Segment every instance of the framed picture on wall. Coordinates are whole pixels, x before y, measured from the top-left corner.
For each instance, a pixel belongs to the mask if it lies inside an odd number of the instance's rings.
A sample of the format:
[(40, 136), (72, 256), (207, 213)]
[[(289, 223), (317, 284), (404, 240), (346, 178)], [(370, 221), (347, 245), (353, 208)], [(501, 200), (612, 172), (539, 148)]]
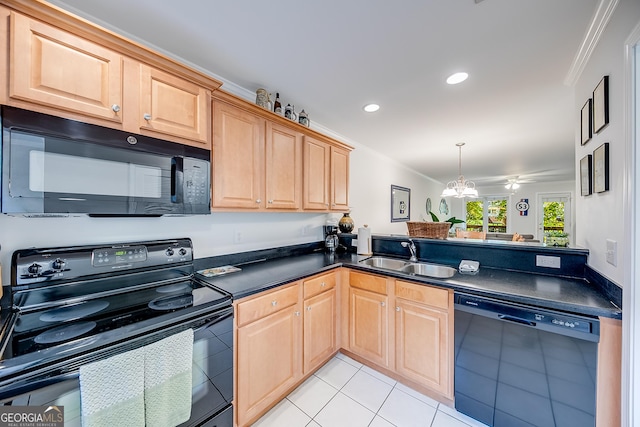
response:
[(581, 145), (585, 144), (591, 139), (592, 135), (592, 99), (588, 99), (584, 105), (581, 110)]
[(581, 196), (587, 196), (592, 194), (592, 155), (588, 154), (580, 160), (580, 176)]
[(593, 91), (593, 133), (597, 133), (605, 127), (609, 122), (609, 91), (608, 76), (604, 76)]
[(597, 193), (605, 192), (609, 190), (609, 143), (604, 143), (593, 152), (593, 174), (594, 178), (593, 187), (593, 191)]
[(409, 221), (410, 217), (410, 195), (411, 189), (394, 185), (391, 185), (391, 222), (396, 222)]

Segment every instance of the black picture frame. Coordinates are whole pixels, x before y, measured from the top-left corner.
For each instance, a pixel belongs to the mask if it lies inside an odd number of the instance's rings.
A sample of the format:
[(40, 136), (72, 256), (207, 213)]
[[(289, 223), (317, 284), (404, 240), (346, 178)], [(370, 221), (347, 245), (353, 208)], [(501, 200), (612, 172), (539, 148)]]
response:
[(391, 222), (408, 222), (410, 219), (410, 201), (411, 191), (409, 188), (393, 185), (391, 185)]
[(590, 97), (584, 105), (581, 110), (581, 145), (585, 145), (592, 137), (592, 100)]
[(609, 122), (609, 76), (604, 76), (593, 91), (593, 98), (592, 113), (593, 117), (592, 121), (593, 123), (593, 133), (596, 134), (602, 130)]
[(596, 148), (593, 153), (593, 191), (596, 193), (601, 193), (609, 190), (609, 143), (603, 143), (600, 147)]
[(587, 196), (592, 194), (592, 155), (588, 154), (580, 160), (580, 180), (581, 196)]

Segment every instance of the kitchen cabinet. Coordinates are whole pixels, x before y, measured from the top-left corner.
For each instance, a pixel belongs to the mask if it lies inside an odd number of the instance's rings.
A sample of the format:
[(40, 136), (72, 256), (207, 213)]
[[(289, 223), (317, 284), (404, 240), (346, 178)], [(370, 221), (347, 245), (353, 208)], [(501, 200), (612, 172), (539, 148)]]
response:
[(3, 18), (0, 31), (8, 35), (9, 42), (0, 46), (0, 55), (8, 60), (0, 76), (4, 80), (0, 92), (0, 103), (27, 109), (207, 149), (211, 149), (211, 91), (217, 89), (221, 83), (105, 30), (44, 4), (16, 2), (10, 6), (24, 10), (27, 14), (5, 8), (0, 9)]
[(228, 102), (214, 98), (213, 109), (214, 138), (213, 143), (213, 208), (219, 208), (265, 210), (298, 210), (301, 206), (302, 135), (289, 127), (266, 120), (258, 114)]
[(395, 371), (402, 376), (419, 383), (448, 398), (453, 399), (453, 300), (453, 291), (397, 280), (395, 284), (395, 340), (396, 358)]
[(263, 189), (263, 181), (264, 119), (256, 115), (228, 103), (214, 100), (213, 107), (213, 160), (212, 207), (217, 208), (225, 208), (258, 209), (262, 207)]
[(235, 408), (237, 425), (242, 426), (247, 425), (269, 408), (302, 379), (302, 321), (299, 282), (292, 285), (265, 293), (245, 301), (238, 302), (236, 308), (236, 362), (235, 366), (236, 388)]
[(304, 370), (305, 374), (316, 369), (333, 355), (337, 350), (338, 345), (337, 336), (338, 321), (337, 314), (337, 302), (336, 279), (337, 273), (331, 272), (304, 280), (303, 284), (304, 300)]
[(349, 277), (349, 293), (348, 332), (349, 336), (348, 345), (350, 351), (382, 367), (390, 367), (391, 363), (389, 351), (389, 335), (390, 331), (389, 300), (387, 293), (388, 285), (387, 281), (384, 277), (351, 271)]
[(303, 208), (310, 210), (323, 210), (344, 211), (348, 209), (349, 151), (329, 144), (322, 140), (309, 136), (304, 136), (304, 147)]

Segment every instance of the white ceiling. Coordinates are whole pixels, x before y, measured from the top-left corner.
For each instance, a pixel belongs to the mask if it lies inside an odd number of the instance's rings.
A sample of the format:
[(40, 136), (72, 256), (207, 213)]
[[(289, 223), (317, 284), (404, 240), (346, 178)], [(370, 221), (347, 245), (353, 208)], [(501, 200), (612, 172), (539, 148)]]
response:
[[(514, 176), (542, 181), (574, 180), (574, 136), (580, 112), (574, 110), (573, 89), (563, 83), (596, 10), (598, 0), (485, 0), (477, 4), (474, 0), (417, 0), (396, 2), (380, 0), (325, 0), (313, 2), (297, 0), (243, 1), (199, 0), (57, 0), (53, 3), (185, 61), (253, 92), (260, 87), (280, 94), (283, 104), (292, 103), (298, 111), (304, 108), (313, 123), (318, 123), (356, 143), (365, 145), (443, 183), (457, 177), (458, 157), (457, 141), (467, 143), (462, 151), (463, 174), (481, 186), (502, 183)], [(453, 87), (445, 83), (446, 77), (456, 71), (468, 71), (470, 79)], [(361, 109), (368, 102), (380, 103), (382, 109), (370, 115)]]

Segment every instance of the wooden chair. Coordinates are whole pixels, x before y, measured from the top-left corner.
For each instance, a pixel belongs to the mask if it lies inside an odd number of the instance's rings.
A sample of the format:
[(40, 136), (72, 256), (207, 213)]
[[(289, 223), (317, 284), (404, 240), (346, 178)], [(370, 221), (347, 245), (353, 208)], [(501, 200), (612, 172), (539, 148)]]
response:
[(458, 228), (456, 230), (456, 237), (460, 238), (479, 239), (485, 240), (486, 236), (486, 232), (482, 231), (472, 231), (462, 230)]

